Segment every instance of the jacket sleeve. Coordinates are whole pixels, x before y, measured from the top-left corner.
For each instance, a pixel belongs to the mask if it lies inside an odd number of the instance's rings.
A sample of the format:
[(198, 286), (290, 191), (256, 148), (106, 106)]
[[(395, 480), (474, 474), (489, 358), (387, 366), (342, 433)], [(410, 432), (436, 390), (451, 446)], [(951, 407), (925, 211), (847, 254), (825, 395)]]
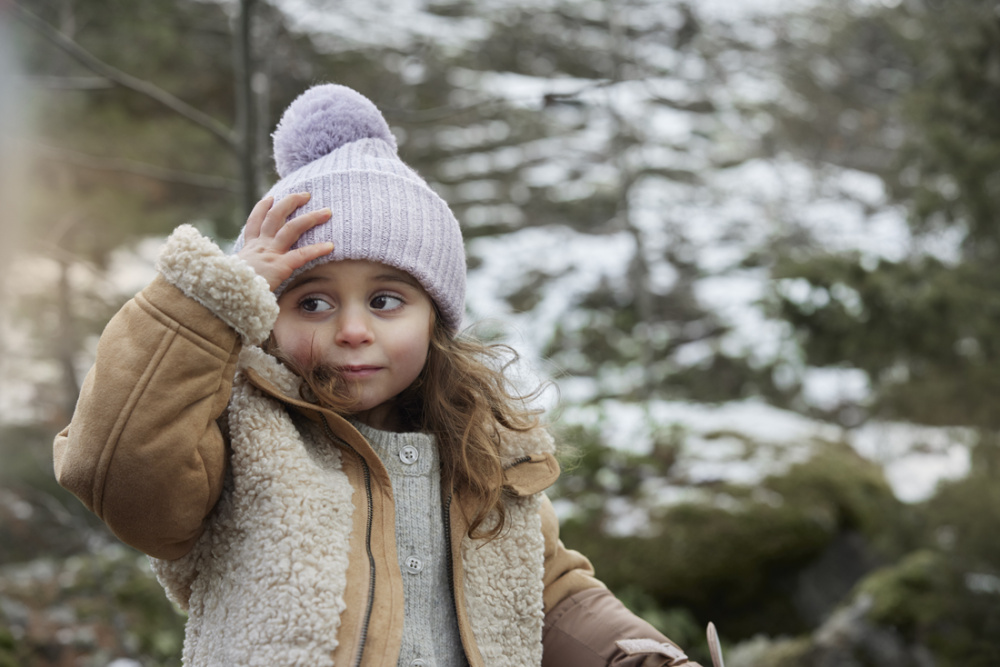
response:
[(264, 279), (257, 276), (249, 265), (225, 253), (191, 226), (179, 227), (166, 241), (158, 262), (159, 276), (115, 315), (99, 340), (96, 363), (87, 375), (70, 425), (54, 441), (54, 467), (57, 480), (103, 520), (121, 540), (150, 555), (174, 560), (188, 552), (203, 531), (203, 520), (221, 495), (226, 463), (226, 443), (217, 421), (227, 406), (242, 344), (258, 344), (267, 336), (277, 315), (277, 305)]
[(690, 661), (680, 648), (626, 608), (594, 575), (593, 567), (583, 555), (565, 548), (558, 536), (558, 522), (550, 502), (544, 495), (541, 508), (542, 528), (545, 538), (544, 608), (545, 616), (543, 631), (543, 667), (557, 667), (563, 665), (578, 667), (698, 667), (697, 663)]

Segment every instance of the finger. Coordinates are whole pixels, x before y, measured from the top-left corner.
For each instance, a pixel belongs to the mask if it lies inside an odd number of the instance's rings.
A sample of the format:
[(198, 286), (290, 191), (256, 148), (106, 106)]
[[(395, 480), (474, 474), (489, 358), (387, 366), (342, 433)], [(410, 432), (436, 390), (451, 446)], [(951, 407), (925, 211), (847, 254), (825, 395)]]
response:
[(306, 231), (322, 224), (331, 218), (332, 212), (329, 208), (325, 208), (298, 216), (288, 221), (278, 232), (275, 236), (275, 242), (282, 251), (286, 251), (294, 245)]
[(308, 202), (311, 196), (310, 193), (295, 193), (286, 196), (276, 202), (268, 212), (261, 226), (261, 235), (274, 237), (284, 224), (290, 215), (296, 210)]
[(293, 271), (313, 260), (332, 253), (334, 249), (334, 244), (330, 241), (301, 247), (291, 251), (286, 254)]
[(260, 233), (260, 229), (264, 219), (274, 202), (273, 196), (268, 196), (260, 201), (254, 206), (249, 215), (244, 230), (244, 241), (258, 237)]

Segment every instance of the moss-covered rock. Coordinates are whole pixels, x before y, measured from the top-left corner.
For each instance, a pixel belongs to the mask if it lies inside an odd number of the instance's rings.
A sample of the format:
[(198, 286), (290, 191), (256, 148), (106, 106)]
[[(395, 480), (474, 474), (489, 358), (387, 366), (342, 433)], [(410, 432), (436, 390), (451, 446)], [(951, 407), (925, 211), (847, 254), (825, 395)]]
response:
[(934, 657), (937, 667), (985, 667), (1000, 664), (1000, 643), (997, 639), (1000, 628), (1000, 578), (993, 574), (966, 570), (964, 560), (942, 551), (923, 549), (911, 554), (892, 565), (874, 572), (858, 585), (858, 596), (865, 596), (871, 602), (867, 617), (872, 624), (895, 631), (908, 642), (924, 645)]
[(901, 629), (909, 634), (915, 634), (915, 629), (934, 621), (942, 612), (938, 597), (951, 586), (952, 573), (942, 553), (926, 550), (920, 550), (909, 555), (893, 565), (874, 572), (858, 585), (861, 594), (870, 596), (872, 603), (869, 618), (876, 623)]
[[(593, 512), (583, 511), (563, 522), (563, 540), (572, 547), (578, 548), (593, 559), (599, 576), (618, 592), (640, 585), (646, 597), (661, 609), (686, 608), (692, 612), (700, 625), (713, 620), (730, 639), (745, 639), (762, 632), (774, 636), (808, 634), (851, 590), (860, 578), (904, 549), (911, 538), (906, 508), (896, 499), (878, 466), (862, 458), (843, 443), (814, 443), (814, 457), (752, 487), (720, 483), (704, 489), (702, 500), (651, 508), (649, 528), (640, 534), (617, 536), (600, 531), (602, 504)], [(653, 475), (662, 453), (656, 450), (646, 457), (609, 451), (602, 458), (620, 490), (634, 489)], [(601, 476), (596, 473), (589, 484), (565, 487), (569, 496), (580, 500), (601, 497)], [(602, 459), (600, 448), (588, 442), (579, 458), (582, 469), (599, 471)]]
[(730, 667), (804, 667), (812, 647), (811, 640), (807, 637), (770, 639), (764, 636), (760, 635), (737, 645), (725, 654), (725, 664)]

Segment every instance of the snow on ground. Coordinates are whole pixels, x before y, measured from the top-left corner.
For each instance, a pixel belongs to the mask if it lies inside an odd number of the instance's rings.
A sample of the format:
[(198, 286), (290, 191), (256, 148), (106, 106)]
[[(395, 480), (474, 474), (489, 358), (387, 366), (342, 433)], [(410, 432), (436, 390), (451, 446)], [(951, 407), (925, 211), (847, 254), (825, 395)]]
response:
[[(918, 502), (931, 496), (939, 480), (958, 479), (968, 473), (972, 434), (968, 429), (923, 427), (904, 423), (870, 423), (857, 429), (847, 430), (753, 400), (714, 405), (675, 401), (654, 401), (644, 405), (612, 401), (587, 406), (567, 406), (560, 414), (563, 423), (600, 428), (604, 441), (613, 447), (635, 453), (646, 453), (651, 450), (655, 434), (671, 430), (682, 436), (683, 448), (670, 478), (685, 485), (714, 481), (753, 485), (770, 475), (781, 474), (791, 466), (809, 459), (817, 448), (829, 443), (846, 442), (860, 455), (883, 466), (887, 480), (898, 498), (906, 502)], [(679, 486), (660, 490), (660, 502), (671, 502), (689, 499), (689, 492), (678, 492)]]

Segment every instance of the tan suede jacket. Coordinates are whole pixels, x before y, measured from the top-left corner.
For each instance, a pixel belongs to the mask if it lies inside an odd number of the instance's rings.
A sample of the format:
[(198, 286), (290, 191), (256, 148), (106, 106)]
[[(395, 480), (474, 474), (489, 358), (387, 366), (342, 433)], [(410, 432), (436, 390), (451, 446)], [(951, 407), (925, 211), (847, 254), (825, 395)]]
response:
[[(227, 255), (191, 227), (182, 226), (167, 240), (158, 264), (160, 275), (111, 320), (100, 340), (96, 364), (87, 376), (72, 422), (54, 442), (55, 473), (60, 483), (79, 497), (123, 541), (148, 554), (168, 594), (190, 613), (184, 650), (186, 664), (284, 664), (385, 666), (397, 664), (403, 624), (402, 581), (396, 550), (392, 488), (381, 461), (361, 434), (341, 417), (298, 398), (296, 378), (257, 347), (272, 327), (278, 309), (265, 281), (238, 258)], [(523, 665), (693, 665), (675, 645), (628, 611), (603, 586), (584, 557), (560, 543), (556, 518), (543, 492), (560, 474), (549, 439), (541, 430), (504, 444), (513, 529), (488, 545), (468, 539), (465, 506), (460, 495), (446, 491), (446, 531), (452, 546), (449, 561), (460, 636), (470, 666)]]

